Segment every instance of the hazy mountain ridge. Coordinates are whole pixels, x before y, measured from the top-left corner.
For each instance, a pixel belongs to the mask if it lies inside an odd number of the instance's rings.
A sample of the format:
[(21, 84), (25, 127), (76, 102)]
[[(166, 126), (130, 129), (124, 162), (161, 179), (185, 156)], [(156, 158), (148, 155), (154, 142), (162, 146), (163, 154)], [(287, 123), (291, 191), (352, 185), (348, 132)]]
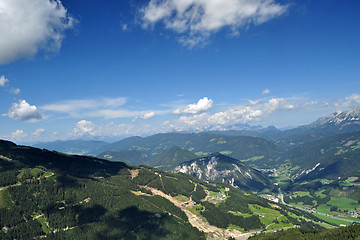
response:
[(178, 165), (184, 162), (194, 159), (198, 157), (197, 155), (187, 150), (177, 146), (171, 148), (167, 150), (165, 150), (153, 156), (146, 164), (163, 170), (172, 170)]
[(145, 165), (155, 167), (159, 169), (166, 170), (172, 170), (176, 166), (181, 163), (189, 160), (197, 158), (198, 156), (191, 152), (187, 150), (177, 146), (164, 150), (160, 152), (150, 155), (146, 153), (140, 151), (132, 150), (125, 150), (117, 152), (108, 151), (100, 154), (96, 157), (112, 161), (121, 161), (131, 165)]
[(99, 148), (108, 144), (107, 142), (91, 140), (83, 140), (79, 139), (77, 140), (57, 141), (51, 142), (39, 143), (32, 145), (37, 148), (41, 148), (49, 150), (52, 150), (69, 154), (83, 155), (87, 155), (95, 149)]
[(150, 155), (154, 155), (162, 151), (175, 147), (180, 147), (188, 150), (200, 156), (204, 156), (216, 152), (224, 153), (225, 154), (238, 159), (246, 159), (258, 156), (261, 156), (265, 158), (269, 158), (277, 154), (280, 150), (277, 145), (267, 140), (258, 137), (242, 136), (230, 136), (218, 134), (202, 133), (194, 134), (172, 133), (167, 133), (165, 134), (158, 134), (143, 138), (138, 137), (134, 138), (126, 139), (105, 146), (97, 150), (99, 154), (103, 152), (112, 151), (116, 152), (126, 150), (133, 150), (142, 152)]
[[(124, 162), (131, 165), (138, 165), (145, 164), (148, 162), (151, 156), (150, 156), (146, 153), (134, 150), (124, 150), (122, 151), (115, 152), (111, 151), (107, 151), (102, 153), (97, 156), (99, 158), (117, 162), (120, 161), (120, 162)], [(147, 164), (147, 165), (152, 166), (148, 164)]]

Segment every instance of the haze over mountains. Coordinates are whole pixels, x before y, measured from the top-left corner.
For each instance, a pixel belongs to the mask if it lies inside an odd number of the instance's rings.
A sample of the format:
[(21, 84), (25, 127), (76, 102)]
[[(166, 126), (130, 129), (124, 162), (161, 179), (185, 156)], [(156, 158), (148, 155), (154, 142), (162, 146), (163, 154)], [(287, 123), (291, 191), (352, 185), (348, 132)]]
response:
[[(184, 172), (207, 181), (233, 183), (240, 177), (228, 173), (236, 169), (230, 163), (223, 170), (228, 171), (227, 177), (212, 177), (204, 178), (203, 172), (206, 164), (202, 167), (194, 168), (190, 171), (190, 165), (194, 164), (201, 159), (207, 162), (214, 157), (214, 153), (218, 154), (218, 160), (228, 159), (232, 158), (245, 168), (268, 169), (276, 168), (287, 165), (289, 177), (293, 181), (327, 178), (332, 179), (340, 179), (352, 176), (360, 176), (357, 172), (360, 140), (359, 136), (360, 128), (360, 106), (343, 112), (336, 112), (328, 116), (319, 119), (313, 123), (288, 130), (281, 131), (273, 127), (265, 128), (259, 126), (237, 125), (238, 130), (197, 133), (168, 133), (158, 134), (147, 137), (131, 137), (109, 144), (103, 142), (89, 141), (81, 141), (55, 142), (47, 145), (58, 151), (64, 150), (68, 153), (84, 152), (111, 161), (120, 161), (133, 165), (146, 165), (169, 171), (179, 171), (182, 165)], [(268, 176), (257, 177), (259, 185), (255, 189), (270, 187)], [(253, 189), (246, 178), (234, 184), (244, 189)], [(187, 162), (187, 171), (184, 170)], [(257, 174), (255, 169), (250, 170)]]
[[(360, 130), (360, 107), (356, 107), (345, 111), (341, 111), (335, 112), (327, 116), (321, 118), (310, 124), (301, 126), (287, 130), (280, 130), (272, 126), (265, 128), (261, 126), (252, 126), (244, 124), (235, 125), (229, 128), (232, 130), (218, 131), (211, 131), (202, 133), (236, 136), (250, 136), (263, 138), (269, 140), (280, 141), (281, 145), (288, 146), (292, 146), (330, 136), (342, 133)], [(134, 144), (146, 144), (144, 139), (140, 137), (130, 137), (107, 145), (100, 141), (89, 141), (88, 144), (92, 146), (93, 152), (91, 153), (97, 154), (103, 151), (115, 151), (128, 149)], [(85, 151), (81, 146), (77, 147), (76, 145), (86, 145), (87, 140), (73, 140), (69, 141), (58, 141), (50, 143), (40, 143), (33, 146), (42, 147), (63, 152), (70, 151), (72, 145), (77, 152)], [(159, 147), (163, 150), (167, 147), (178, 144), (186, 146), (186, 141), (174, 143), (171, 143), (172, 139), (164, 139), (168, 142), (166, 146)], [(157, 137), (151, 136), (150, 141), (155, 141), (152, 145), (162, 143), (162, 137)], [(67, 144), (70, 146), (65, 147), (63, 146)]]
[[(225, 239), (232, 237), (250, 236), (249, 230), (301, 227), (307, 229), (336, 226), (358, 222), (360, 202), (360, 107), (344, 112), (338, 112), (305, 126), (283, 131), (272, 128), (246, 130), (246, 136), (239, 136), (237, 131), (192, 133), (166, 133), (143, 137), (132, 137), (113, 143), (93, 141), (61, 141), (40, 145), (52, 149), (48, 150), (21, 146), (5, 141), (0, 141), (0, 209), (1, 213), (0, 222), (8, 230), (0, 232), (2, 238), (41, 237), (50, 239), (60, 237), (71, 239), (80, 234), (90, 237), (95, 236), (105, 239), (115, 237), (149, 239), (195, 239), (212, 238)], [(61, 154), (61, 149), (71, 153), (92, 154), (98, 157)], [(345, 199), (347, 205), (342, 204), (338, 199)], [(250, 193), (257, 193), (261, 198)]]

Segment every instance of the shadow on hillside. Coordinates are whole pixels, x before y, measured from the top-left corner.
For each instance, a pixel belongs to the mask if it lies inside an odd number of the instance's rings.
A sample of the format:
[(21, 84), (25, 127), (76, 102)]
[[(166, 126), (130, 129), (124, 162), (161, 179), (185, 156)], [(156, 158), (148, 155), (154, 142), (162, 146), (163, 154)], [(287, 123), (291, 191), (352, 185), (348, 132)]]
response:
[[(117, 212), (117, 214), (109, 216), (106, 220), (107, 231), (104, 231), (96, 233), (96, 239), (116, 239), (113, 237), (121, 235), (122, 237), (121, 239), (158, 239), (167, 235), (171, 232), (162, 228), (170, 217), (167, 215), (154, 214), (154, 213), (147, 211), (139, 210), (137, 207), (133, 206)], [(119, 235), (119, 231), (121, 232)]]
[(95, 204), (94, 206), (88, 207), (85, 208), (81, 206), (76, 209), (75, 210), (78, 216), (78, 221), (81, 225), (89, 223), (99, 222), (101, 217), (105, 215), (107, 211), (107, 209), (102, 206), (98, 204)]
[(56, 180), (62, 187), (67, 188), (77, 188), (81, 186), (76, 178), (73, 177), (68, 175), (57, 175), (56, 178)]
[[(0, 140), (0, 155), (24, 164), (28, 167), (32, 167), (43, 166), (49, 169), (57, 171), (77, 177), (87, 178), (88, 177), (106, 177), (117, 174), (121, 170), (131, 168), (123, 162), (112, 162), (91, 157), (72, 155), (68, 155), (54, 151), (45, 150), (24, 146), (19, 146), (10, 142)], [(0, 164), (6, 166), (9, 168), (13, 167), (13, 163), (2, 160)]]

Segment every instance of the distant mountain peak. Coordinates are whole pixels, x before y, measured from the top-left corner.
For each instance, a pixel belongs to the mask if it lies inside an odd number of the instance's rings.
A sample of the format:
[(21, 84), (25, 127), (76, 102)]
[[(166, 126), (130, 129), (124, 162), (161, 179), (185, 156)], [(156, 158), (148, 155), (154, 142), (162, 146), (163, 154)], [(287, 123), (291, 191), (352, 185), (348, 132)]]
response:
[(332, 123), (339, 124), (345, 121), (360, 121), (360, 106), (349, 109), (350, 110), (345, 111), (337, 111), (330, 115), (329, 118), (329, 122)]
[(327, 125), (336, 125), (334, 126), (345, 124), (360, 123), (360, 106), (358, 106), (345, 111), (338, 110), (331, 114), (325, 117), (323, 117), (319, 119), (313, 123), (309, 125), (306, 126), (309, 127), (323, 127)]

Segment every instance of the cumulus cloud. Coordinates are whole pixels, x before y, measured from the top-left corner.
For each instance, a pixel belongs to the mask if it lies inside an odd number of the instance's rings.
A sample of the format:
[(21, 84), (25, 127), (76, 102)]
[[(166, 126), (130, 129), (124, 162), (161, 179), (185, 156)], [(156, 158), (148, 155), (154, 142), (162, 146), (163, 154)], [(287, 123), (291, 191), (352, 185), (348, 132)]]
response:
[(142, 119), (146, 120), (149, 119), (153, 118), (155, 116), (155, 112), (151, 112), (144, 114), (142, 117)]
[(39, 128), (41, 129), (36, 129), (32, 134), (33, 136), (38, 137), (45, 133), (45, 129)]
[(85, 120), (81, 120), (76, 124), (76, 128), (74, 128), (73, 133), (77, 136), (90, 135), (94, 135), (95, 125), (93, 122)]
[(180, 34), (179, 41), (184, 44), (191, 47), (204, 42), (211, 34), (215, 33), (221, 29), (227, 27), (235, 34), (241, 29), (247, 28), (252, 25), (258, 25), (270, 20), (285, 13), (288, 7), (280, 4), (273, 0), (182, 0), (151, 0), (148, 4), (141, 9), (142, 21), (145, 28), (152, 26), (160, 22), (164, 23), (165, 28), (170, 29)]
[(213, 114), (205, 113), (198, 114), (191, 116), (181, 116), (177, 122), (186, 124), (183, 130), (190, 127), (190, 128), (198, 130), (204, 130), (214, 128), (219, 125), (228, 125), (242, 123), (247, 123), (253, 121), (260, 121), (264, 117), (274, 113), (281, 110), (291, 110), (303, 107), (305, 104), (297, 104), (289, 102), (289, 100), (284, 98), (272, 98), (267, 101), (253, 101), (253, 104), (246, 105), (233, 107), (227, 109)]
[(5, 87), (6, 85), (9, 81), (7, 78), (6, 79), (4, 75), (3, 75), (1, 76), (0, 77), (0, 87)]
[(7, 114), (2, 115), (7, 117), (13, 120), (38, 120), (42, 118), (42, 116), (40, 112), (36, 106), (35, 105), (31, 105), (25, 100), (20, 100), (16, 103), (13, 103)]
[(40, 49), (52, 52), (56, 52), (61, 48), (62, 42), (65, 36), (64, 31), (73, 27), (75, 21), (68, 13), (62, 4), (60, 0), (2, 0), (0, 3), (0, 30), (1, 34), (0, 41), (0, 64), (8, 63), (21, 58), (34, 56)]
[(182, 108), (178, 108), (172, 112), (175, 114), (181, 114), (185, 113), (190, 114), (195, 114), (206, 111), (212, 108), (213, 106), (213, 100), (206, 97), (205, 97), (201, 99), (196, 103), (190, 104), (185, 107)]
[(139, 117), (140, 119), (147, 120), (152, 118), (157, 114), (154, 112), (147, 112), (149, 113), (145, 113), (143, 116)]

